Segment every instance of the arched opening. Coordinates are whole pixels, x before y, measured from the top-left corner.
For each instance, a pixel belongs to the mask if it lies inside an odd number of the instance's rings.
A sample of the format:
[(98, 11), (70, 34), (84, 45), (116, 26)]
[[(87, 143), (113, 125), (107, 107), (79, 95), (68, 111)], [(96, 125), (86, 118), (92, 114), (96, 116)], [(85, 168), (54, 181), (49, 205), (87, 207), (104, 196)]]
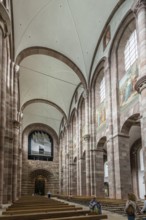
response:
[(134, 114), (127, 119), (122, 127), (122, 132), (126, 134), (129, 134), (129, 140), (128, 138), (129, 146), (129, 156), (131, 169), (131, 173), (129, 173), (129, 176), (131, 176), (132, 184), (132, 190), (136, 195), (139, 198), (143, 198), (145, 191), (144, 174), (143, 154), (141, 139), (141, 134), (140, 119), (140, 115), (138, 114)]
[[(104, 137), (106, 136), (102, 137), (99, 141), (97, 145), (97, 150), (95, 152), (95, 179), (96, 191), (96, 195), (102, 197), (106, 196), (105, 195), (105, 190), (104, 186), (105, 180), (107, 183), (108, 179), (107, 177), (105, 179), (105, 176), (107, 176), (108, 175), (105, 175), (105, 167), (105, 162), (107, 165), (107, 161), (106, 144), (106, 137)], [(106, 174), (109, 174), (107, 169), (106, 172), (107, 172)]]
[(102, 68), (98, 74), (97, 78), (96, 79), (94, 88), (95, 96), (94, 95), (95, 103), (95, 107), (96, 117), (95, 115), (96, 121), (96, 129), (101, 128), (102, 125), (105, 125), (106, 117), (106, 110), (105, 105), (106, 101), (105, 103), (106, 98), (105, 91), (105, 81), (104, 72)]
[(133, 189), (137, 196), (138, 197), (142, 199), (144, 199), (143, 198), (145, 194), (145, 189), (144, 172), (144, 166), (143, 155), (143, 151), (141, 141), (141, 139), (139, 139), (132, 145), (130, 153), (131, 164), (132, 180)]
[(81, 164), (81, 183), (82, 195), (84, 195), (85, 197), (86, 193), (86, 161), (85, 163), (86, 159), (85, 161), (86, 157), (86, 152), (84, 152), (82, 157)]
[(109, 183), (108, 182), (104, 182), (104, 189), (105, 197), (109, 197)]
[(73, 195), (77, 195), (77, 157), (75, 157), (73, 161), (72, 169), (73, 175), (73, 180), (72, 178), (73, 183), (73, 187), (72, 192), (73, 190)]
[(138, 152), (138, 176), (139, 190), (139, 196), (142, 200), (145, 194), (145, 188), (144, 173), (144, 166), (143, 155), (143, 151), (141, 148)]
[(45, 195), (45, 178), (42, 176), (40, 175), (36, 177), (35, 182), (34, 191), (35, 195)]
[(107, 153), (105, 150), (104, 157), (104, 193), (105, 197), (109, 197), (109, 186), (108, 171), (108, 164), (107, 157)]
[(51, 180), (53, 176), (49, 171), (42, 169), (38, 169), (33, 171), (32, 171), (29, 176), (29, 194), (42, 195), (42, 196), (47, 194), (48, 191), (52, 191), (50, 192), (54, 193), (52, 183), (51, 185)]
[(77, 149), (78, 145), (77, 138), (77, 115), (75, 110), (73, 110), (71, 120), (71, 127), (72, 141), (72, 145), (70, 150), (71, 154), (71, 162), (72, 160), (71, 167), (71, 175), (70, 190), (70, 194), (75, 195), (77, 195), (77, 184), (78, 186), (77, 180), (78, 182), (77, 175), (78, 172), (77, 167)]

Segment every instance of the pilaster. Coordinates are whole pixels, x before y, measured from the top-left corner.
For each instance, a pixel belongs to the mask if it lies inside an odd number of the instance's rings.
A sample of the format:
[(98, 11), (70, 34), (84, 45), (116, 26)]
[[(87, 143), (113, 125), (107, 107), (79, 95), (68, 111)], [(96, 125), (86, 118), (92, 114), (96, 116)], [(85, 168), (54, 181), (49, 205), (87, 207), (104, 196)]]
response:
[[(136, 27), (138, 39), (138, 60), (139, 66), (138, 64), (139, 72), (139, 76), (135, 86), (135, 88), (140, 95), (140, 99), (141, 127), (142, 146), (144, 154), (143, 156), (144, 158), (144, 167), (146, 168), (146, 126), (146, 1), (144, 0), (139, 0), (135, 6), (134, 10), (136, 17)], [(144, 174), (145, 172), (145, 184), (146, 182), (146, 170), (145, 168)]]
[(13, 103), (13, 107), (14, 105), (13, 112), (13, 120), (14, 118), (13, 125), (13, 135), (14, 139), (13, 144), (13, 170), (12, 187), (12, 198), (13, 202), (17, 200), (18, 190), (18, 168), (19, 164), (18, 162), (19, 146), (20, 148), (19, 144), (20, 126), (20, 118), (18, 112), (18, 87), (19, 67), (16, 65), (14, 65), (14, 89), (13, 98), (14, 96)]
[[(130, 159), (129, 141), (129, 137), (128, 135), (117, 133), (119, 134), (117, 134), (113, 136), (114, 151), (114, 155), (115, 173), (115, 180), (116, 198), (119, 199), (126, 199), (127, 197), (128, 192), (131, 192), (132, 190), (131, 174)], [(110, 170), (109, 171), (110, 173)]]
[(94, 186), (95, 184), (94, 190), (94, 194), (98, 197), (99, 197), (103, 198), (104, 196), (104, 172), (103, 155), (103, 146), (101, 145), (102, 146), (98, 146), (98, 148), (93, 150), (91, 150), (92, 157), (94, 162), (94, 175), (95, 181)]
[[(106, 129), (107, 147), (107, 151), (108, 167), (108, 171), (109, 189), (109, 196), (110, 198), (114, 198), (116, 197), (115, 192), (115, 172), (114, 155), (114, 148), (112, 136), (113, 136), (113, 123), (112, 106), (112, 94), (111, 81), (111, 77), (109, 64), (109, 60), (107, 58), (104, 65), (104, 69), (106, 92)], [(116, 85), (115, 82), (114, 85)]]

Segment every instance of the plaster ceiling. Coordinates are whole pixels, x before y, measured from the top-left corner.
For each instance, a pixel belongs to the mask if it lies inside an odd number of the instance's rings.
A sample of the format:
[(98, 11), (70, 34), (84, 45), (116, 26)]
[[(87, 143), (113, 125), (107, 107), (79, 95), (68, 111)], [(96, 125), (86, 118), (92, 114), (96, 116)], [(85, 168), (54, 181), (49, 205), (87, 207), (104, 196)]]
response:
[[(48, 100), (56, 104), (68, 116), (70, 106), (73, 95), (82, 77), (87, 83), (89, 77), (90, 69), (95, 49), (99, 38), (107, 21), (113, 10), (119, 2), (118, 0), (110, 0), (106, 1), (100, 0), (13, 0), (13, 15), (15, 43), (15, 60), (26, 48), (33, 47), (39, 47), (48, 48), (58, 53), (57, 57), (44, 55), (40, 53), (35, 55), (34, 54), (26, 57), (19, 63), (20, 67), (20, 105), (23, 106), (28, 101), (38, 99)], [(27, 106), (27, 110), (24, 108), (24, 114), (23, 127), (25, 127), (29, 124), (29, 120), (35, 122), (44, 123), (44, 122), (50, 126), (59, 134), (59, 124), (61, 121), (61, 117), (57, 115), (57, 110), (53, 110), (48, 106), (46, 111), (46, 105), (41, 103), (33, 104), (32, 102), (31, 107)], [(44, 120), (45, 117), (57, 119), (57, 124), (49, 120)], [(77, 68), (82, 76), (81, 77), (75, 73)], [(64, 56), (66, 60), (66, 62), (61, 58), (60, 54)], [(36, 115), (31, 119), (32, 114)], [(70, 67), (75, 65), (75, 69)], [(69, 61), (72, 65), (68, 65)]]

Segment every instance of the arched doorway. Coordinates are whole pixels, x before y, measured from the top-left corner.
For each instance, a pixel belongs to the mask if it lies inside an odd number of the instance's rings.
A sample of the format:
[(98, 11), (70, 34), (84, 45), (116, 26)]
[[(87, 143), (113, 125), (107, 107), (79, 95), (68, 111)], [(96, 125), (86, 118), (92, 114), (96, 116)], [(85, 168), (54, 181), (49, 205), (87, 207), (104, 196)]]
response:
[(53, 174), (50, 172), (44, 169), (38, 169), (36, 170), (31, 171), (30, 175), (29, 176), (30, 180), (29, 189), (29, 193), (31, 194), (42, 195), (46, 195), (49, 190), (50, 192), (54, 193), (54, 185), (52, 181), (54, 178)]
[(131, 178), (132, 190), (138, 198), (143, 198), (145, 193), (145, 189), (144, 176), (144, 170), (143, 157), (143, 153), (141, 139), (141, 132), (140, 121), (140, 117), (139, 113), (138, 113), (129, 117), (125, 122), (122, 127), (122, 133), (128, 134), (129, 135), (129, 139), (128, 141), (129, 143), (130, 157), (131, 173), (128, 175), (132, 177), (128, 180), (130, 181)]
[(143, 155), (143, 151), (141, 148), (138, 153), (138, 176), (139, 190), (139, 196), (142, 200), (145, 194), (145, 189), (144, 174), (144, 166)]
[(108, 172), (108, 167), (107, 156), (107, 152), (105, 153), (104, 162), (104, 191), (105, 197), (109, 197), (109, 187)]
[(36, 195), (45, 195), (45, 178), (43, 176), (39, 175), (40, 176), (36, 177), (35, 182), (34, 191)]
[(86, 159), (85, 161), (86, 157), (86, 152), (84, 151), (81, 162), (81, 184), (82, 196), (85, 196), (86, 194)]
[(109, 183), (108, 182), (104, 182), (104, 189), (105, 197), (109, 197)]
[(145, 190), (144, 173), (144, 167), (143, 154), (143, 150), (141, 144), (141, 139), (138, 139), (133, 145), (131, 149), (130, 156), (131, 154), (131, 164), (132, 178), (133, 190), (137, 195), (139, 198), (143, 199), (143, 198), (145, 194)]

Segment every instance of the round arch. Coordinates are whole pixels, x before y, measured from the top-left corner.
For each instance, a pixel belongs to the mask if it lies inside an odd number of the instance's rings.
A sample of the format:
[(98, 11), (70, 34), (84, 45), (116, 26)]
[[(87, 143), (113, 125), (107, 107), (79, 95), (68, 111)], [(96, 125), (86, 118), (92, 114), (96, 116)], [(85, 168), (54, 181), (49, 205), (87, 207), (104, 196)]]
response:
[(33, 169), (29, 175), (30, 179), (32, 180), (38, 177), (38, 176), (42, 176), (47, 179), (48, 182), (50, 178), (50, 176), (54, 175), (49, 171), (44, 169), (35, 169), (34, 171)]
[(22, 113), (24, 109), (29, 105), (35, 103), (44, 103), (52, 106), (58, 110), (64, 117), (67, 122), (67, 117), (65, 113), (62, 109), (62, 108), (59, 107), (59, 106), (52, 102), (48, 100), (42, 99), (33, 99), (31, 100), (30, 100), (26, 102), (22, 105), (21, 109)]
[(25, 49), (19, 53), (16, 59), (16, 64), (19, 65), (23, 59), (29, 56), (37, 54), (45, 55), (50, 56), (57, 59), (61, 61), (71, 68), (77, 75), (82, 83), (86, 91), (87, 89), (87, 85), (86, 80), (83, 74), (77, 65), (67, 57), (61, 53), (52, 49), (44, 47), (40, 47), (36, 46), (34, 47), (30, 47)]
[(140, 117), (140, 113), (135, 113), (135, 114), (131, 116), (128, 118), (127, 119), (124, 123), (121, 129), (121, 133), (123, 133), (127, 135), (127, 133), (128, 135), (131, 128), (133, 125), (138, 126), (140, 126), (140, 120), (139, 122)]
[(49, 132), (52, 137), (58, 142), (56, 143), (59, 143), (58, 139), (58, 135), (57, 134), (54, 130), (54, 128), (53, 130), (50, 126), (40, 123), (34, 123), (29, 125), (23, 130), (22, 137), (24, 137), (24, 134), (28, 135), (35, 130), (40, 129), (43, 131), (48, 132)]
[(99, 62), (95, 69), (95, 70), (92, 77), (91, 81), (89, 85), (89, 89), (90, 91), (93, 87), (94, 90), (96, 79), (98, 75), (104, 68), (105, 63), (106, 59), (106, 57), (103, 57)]

